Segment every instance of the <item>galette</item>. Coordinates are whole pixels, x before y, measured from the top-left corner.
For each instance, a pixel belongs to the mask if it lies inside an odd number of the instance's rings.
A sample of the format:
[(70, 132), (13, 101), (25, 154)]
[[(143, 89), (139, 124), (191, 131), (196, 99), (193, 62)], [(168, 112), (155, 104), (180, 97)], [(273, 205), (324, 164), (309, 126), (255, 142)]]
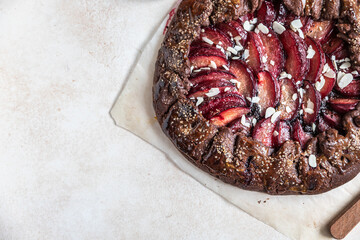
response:
[(281, 1), (245, 0), (182, 0), (167, 30), (157, 58), (153, 88), (153, 104), (157, 118), (163, 131), (183, 155), (196, 166), (227, 183), (249, 190), (260, 191), (272, 194), (318, 194), (342, 185), (356, 176), (360, 169), (360, 3), (355, 0), (285, 0)]

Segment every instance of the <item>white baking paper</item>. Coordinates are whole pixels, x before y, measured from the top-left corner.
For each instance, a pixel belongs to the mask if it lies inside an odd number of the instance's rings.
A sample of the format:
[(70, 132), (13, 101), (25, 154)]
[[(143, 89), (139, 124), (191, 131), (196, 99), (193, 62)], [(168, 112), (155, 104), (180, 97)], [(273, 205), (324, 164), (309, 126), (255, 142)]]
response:
[(174, 162), (179, 168), (191, 176), (206, 187), (210, 189), (252, 216), (267, 224), (292, 239), (331, 239), (328, 224), (346, 205), (350, 203), (359, 192), (360, 182), (360, 176), (343, 186), (324, 194), (313, 196), (271, 196), (266, 194), (242, 190), (224, 183), (201, 171), (186, 160), (178, 151), (164, 134), (160, 128), (155, 116), (152, 105), (152, 88), (154, 69), (157, 53), (163, 38), (163, 31), (167, 19), (165, 19), (153, 37), (148, 43), (131, 74), (124, 89), (121, 92), (111, 111), (111, 115), (118, 126), (128, 130), (164, 152), (170, 160)]

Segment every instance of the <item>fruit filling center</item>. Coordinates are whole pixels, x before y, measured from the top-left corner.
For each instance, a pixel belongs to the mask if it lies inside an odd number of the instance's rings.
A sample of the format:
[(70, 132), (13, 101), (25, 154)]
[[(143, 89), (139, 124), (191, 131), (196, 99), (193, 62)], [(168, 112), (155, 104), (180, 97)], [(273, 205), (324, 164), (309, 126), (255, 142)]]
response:
[(316, 21), (309, 17), (298, 17), (287, 11), (283, 4), (265, 1), (259, 10), (253, 14), (248, 14), (230, 22), (221, 23), (202, 28), (199, 38), (191, 44), (189, 58), (191, 65), (191, 74), (190, 78), (191, 86), (188, 96), (196, 105), (203, 116), (219, 127), (225, 126), (230, 128), (233, 133), (241, 132), (272, 148), (277, 148), (290, 139), (298, 141), (303, 148), (312, 137), (330, 128), (342, 130), (341, 119), (343, 114), (354, 109), (359, 101), (360, 87), (360, 74), (352, 66), (350, 61), (347, 43), (339, 37), (334, 21)]

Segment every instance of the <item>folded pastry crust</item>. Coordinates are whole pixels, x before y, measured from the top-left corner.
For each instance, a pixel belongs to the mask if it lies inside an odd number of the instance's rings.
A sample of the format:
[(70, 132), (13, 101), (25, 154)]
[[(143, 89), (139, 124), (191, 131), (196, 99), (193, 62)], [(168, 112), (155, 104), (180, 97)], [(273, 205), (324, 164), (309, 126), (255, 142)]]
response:
[[(166, 34), (158, 55), (155, 72), (153, 90), (153, 103), (156, 115), (163, 131), (184, 156), (195, 165), (223, 181), (245, 189), (266, 192), (270, 194), (318, 194), (342, 185), (356, 176), (360, 170), (360, 103), (355, 110), (348, 113), (343, 117), (342, 121), (345, 133), (341, 134), (336, 129), (331, 129), (312, 138), (304, 151), (298, 143), (290, 140), (284, 143), (279, 150), (273, 152), (267, 147), (240, 133), (234, 134), (226, 127), (219, 128), (213, 125), (200, 114), (197, 107), (186, 96), (190, 86), (188, 78), (190, 74), (188, 55), (191, 42), (199, 36), (201, 27), (207, 26), (211, 23), (216, 23), (236, 19), (241, 16), (258, 9), (264, 0), (183, 0), (179, 6)], [(337, 19), (337, 26), (340, 32), (339, 36), (348, 42), (352, 63), (360, 72), (360, 3), (356, 0), (282, 0), (286, 7), (296, 15), (307, 15), (317, 19)], [(315, 155), (317, 159), (317, 168), (309, 168), (309, 155)]]

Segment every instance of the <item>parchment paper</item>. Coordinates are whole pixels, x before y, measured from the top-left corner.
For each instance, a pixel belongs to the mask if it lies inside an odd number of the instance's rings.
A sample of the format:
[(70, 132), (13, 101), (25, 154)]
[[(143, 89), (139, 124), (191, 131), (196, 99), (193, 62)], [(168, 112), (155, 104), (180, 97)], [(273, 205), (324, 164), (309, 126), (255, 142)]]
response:
[(170, 141), (163, 133), (155, 117), (152, 105), (152, 85), (154, 69), (157, 53), (163, 38), (163, 30), (166, 23), (166, 18), (145, 48), (125, 86), (111, 110), (111, 114), (117, 125), (130, 131), (162, 151), (182, 170), (190, 175), (206, 187), (225, 198), (239, 208), (256, 218), (271, 226), (285, 235), (293, 239), (331, 239), (328, 229), (329, 222), (359, 193), (360, 181), (360, 176), (348, 183), (327, 193), (314, 196), (272, 196), (261, 193), (253, 192), (242, 190), (224, 183), (201, 171), (186, 160), (177, 150)]

